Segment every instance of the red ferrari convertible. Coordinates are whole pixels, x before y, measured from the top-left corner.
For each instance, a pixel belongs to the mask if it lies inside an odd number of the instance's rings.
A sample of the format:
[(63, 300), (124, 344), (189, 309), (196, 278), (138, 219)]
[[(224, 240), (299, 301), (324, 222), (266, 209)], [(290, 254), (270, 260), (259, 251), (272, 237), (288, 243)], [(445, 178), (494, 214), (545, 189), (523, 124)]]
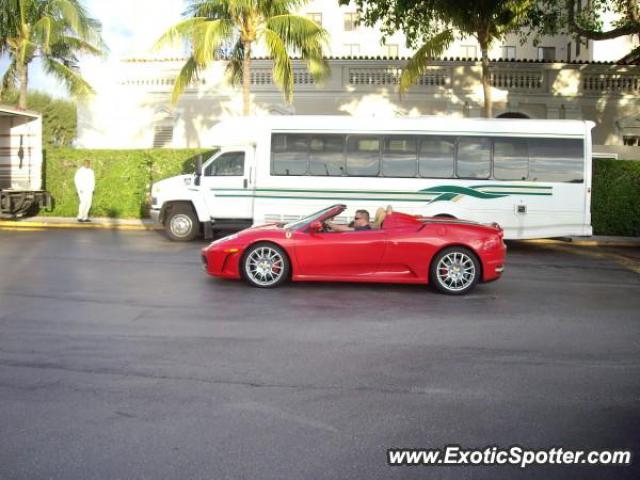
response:
[(201, 251), (204, 268), (209, 275), (236, 279), (243, 278), (252, 286), (265, 288), (278, 286), (290, 279), (294, 281), (316, 281), (377, 282), (419, 284), (431, 284), (443, 293), (456, 295), (469, 292), (479, 282), (487, 282), (498, 279), (503, 271), (506, 251), (502, 231), (497, 224), (487, 225), (452, 219), (418, 217), (397, 212), (389, 213), (379, 227), (367, 230), (332, 232), (328, 222), (346, 209), (346, 205), (334, 205), (293, 223), (257, 226), (217, 240)]

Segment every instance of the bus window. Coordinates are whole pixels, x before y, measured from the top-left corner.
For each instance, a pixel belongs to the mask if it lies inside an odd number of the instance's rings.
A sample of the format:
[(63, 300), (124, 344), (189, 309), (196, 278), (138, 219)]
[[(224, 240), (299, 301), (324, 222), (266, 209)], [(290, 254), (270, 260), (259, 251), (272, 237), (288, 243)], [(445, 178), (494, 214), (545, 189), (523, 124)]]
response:
[(508, 138), (494, 139), (494, 178), (501, 180), (526, 180), (528, 177), (528, 162), (529, 162), (527, 141), (524, 139)]
[(272, 166), (271, 169), (273, 175), (305, 175), (307, 171), (308, 157), (308, 136), (295, 134), (272, 134), (271, 155)]
[(432, 137), (423, 137), (420, 143), (419, 156), (419, 172), (421, 177), (442, 178), (450, 178), (454, 175), (453, 164), (455, 149), (455, 142), (453, 138), (439, 137), (434, 136)]
[(351, 176), (378, 176), (380, 169), (380, 138), (371, 136), (349, 136), (347, 143), (347, 173)]
[(457, 176), (460, 178), (489, 178), (491, 166), (491, 143), (489, 139), (485, 137), (460, 137), (458, 141), (457, 160)]
[(530, 178), (535, 181), (564, 182), (569, 182), (578, 183), (583, 181), (584, 162), (583, 147), (583, 141), (575, 139), (529, 139), (529, 145), (530, 167)]
[(416, 139), (411, 137), (386, 137), (384, 141), (384, 147), (382, 155), (382, 171), (384, 176), (393, 177), (416, 177), (416, 162), (417, 158), (416, 151)]
[(345, 174), (345, 160), (344, 153), (345, 137), (340, 135), (312, 135), (310, 142), (309, 169), (310, 175), (327, 176), (340, 176)]

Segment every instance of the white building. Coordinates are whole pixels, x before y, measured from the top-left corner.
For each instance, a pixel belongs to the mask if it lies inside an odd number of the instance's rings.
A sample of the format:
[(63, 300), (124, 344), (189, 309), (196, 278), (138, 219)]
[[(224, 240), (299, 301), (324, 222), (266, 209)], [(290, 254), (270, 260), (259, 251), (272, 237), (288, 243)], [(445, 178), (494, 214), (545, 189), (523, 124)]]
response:
[[(460, 41), (451, 46), (444, 59), (433, 63), (428, 72), (401, 98), (397, 88), (400, 69), (411, 52), (405, 48), (402, 35), (397, 34), (382, 45), (379, 30), (354, 25), (355, 8), (337, 5), (334, 1), (313, 0), (303, 11), (320, 22), (330, 33), (331, 77), (322, 85), (316, 85), (301, 63), (296, 61), (294, 103), (288, 106), (271, 79), (272, 62), (263, 58), (253, 61), (251, 85), (254, 114), (335, 114), (375, 116), (406, 115), (440, 115), (481, 116), (483, 101), (480, 79), (479, 46), (470, 40)], [(220, 119), (241, 114), (241, 91), (226, 84), (224, 77), (225, 61), (217, 62), (187, 89), (177, 105), (170, 105), (170, 92), (177, 74), (186, 59), (173, 52), (171, 57), (147, 56), (125, 59), (107, 73), (99, 70), (85, 72), (98, 94), (78, 107), (78, 145), (90, 148), (206, 147), (211, 144), (207, 133)], [(588, 41), (576, 55), (576, 45), (563, 36), (546, 39), (540, 46), (520, 45), (515, 35), (491, 50), (494, 116), (522, 116), (532, 118), (570, 118), (596, 121), (594, 143), (615, 145), (640, 144), (639, 129), (640, 67), (615, 64), (598, 64), (589, 62), (597, 48)]]

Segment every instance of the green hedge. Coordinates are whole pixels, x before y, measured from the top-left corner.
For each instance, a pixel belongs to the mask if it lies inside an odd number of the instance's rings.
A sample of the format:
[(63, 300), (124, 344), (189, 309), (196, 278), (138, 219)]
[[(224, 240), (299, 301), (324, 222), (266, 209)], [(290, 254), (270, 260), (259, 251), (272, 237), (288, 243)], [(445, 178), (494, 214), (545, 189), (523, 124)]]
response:
[(90, 160), (96, 177), (96, 189), (94, 193), (91, 215), (97, 217), (128, 218), (139, 218), (147, 216), (150, 185), (158, 180), (183, 173), (194, 171), (195, 160), (199, 154), (207, 152), (203, 149), (184, 149), (176, 150), (162, 149), (140, 150), (82, 150), (67, 148), (54, 148), (45, 150), (45, 188), (51, 193), (54, 205), (53, 210), (48, 212), (42, 211), (42, 215), (72, 217), (77, 216), (78, 200), (74, 184), (74, 174), (85, 159)]
[(602, 235), (640, 236), (640, 161), (631, 161), (600, 159), (595, 159), (593, 163), (592, 202), (592, 223), (595, 235)]
[[(173, 150), (163, 149), (141, 150), (81, 150), (66, 148), (45, 151), (45, 186), (54, 198), (54, 209), (50, 212), (41, 212), (45, 215), (73, 217), (77, 214), (78, 201), (73, 180), (75, 172), (85, 158), (91, 160), (96, 176), (96, 187), (91, 214), (96, 217), (139, 218), (146, 216), (148, 211), (148, 195), (151, 183), (160, 179), (188, 172), (193, 172), (196, 157), (208, 150), (200, 149), (187, 149)], [(596, 159), (593, 164), (592, 222), (595, 234), (609, 235), (640, 236), (640, 161), (627, 161)]]

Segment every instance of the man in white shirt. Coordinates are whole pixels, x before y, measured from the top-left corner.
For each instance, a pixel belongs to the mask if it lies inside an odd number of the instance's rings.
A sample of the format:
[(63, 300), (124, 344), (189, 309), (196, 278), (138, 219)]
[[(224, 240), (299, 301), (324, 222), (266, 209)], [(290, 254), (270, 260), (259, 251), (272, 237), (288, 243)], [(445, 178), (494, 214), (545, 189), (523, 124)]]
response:
[(77, 170), (74, 180), (79, 199), (79, 208), (77, 220), (82, 223), (90, 222), (88, 216), (92, 201), (92, 197), (95, 186), (95, 180), (94, 171), (90, 168), (90, 164), (89, 160), (85, 160), (82, 167)]

